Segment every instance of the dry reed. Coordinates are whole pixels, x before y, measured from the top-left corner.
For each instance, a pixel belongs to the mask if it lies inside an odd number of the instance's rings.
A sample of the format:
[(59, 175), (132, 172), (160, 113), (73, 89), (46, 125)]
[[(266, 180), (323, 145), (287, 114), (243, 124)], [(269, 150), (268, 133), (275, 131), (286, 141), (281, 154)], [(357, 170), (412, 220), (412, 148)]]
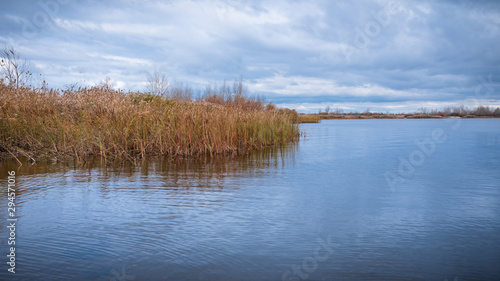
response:
[(249, 150), (285, 143), (296, 139), (300, 133), (297, 123), (298, 116), (295, 111), (264, 106), (262, 100), (246, 98), (239, 91), (229, 96), (215, 91), (206, 93), (204, 98), (197, 101), (184, 101), (143, 93), (129, 93), (102, 87), (96, 87), (62, 91), (58, 90), (44, 91), (26, 88), (16, 89), (8, 86), (0, 85), (0, 152), (12, 151), (16, 153), (26, 153), (34, 157), (45, 155), (72, 155), (78, 160), (97, 155), (107, 160), (125, 159), (132, 160), (149, 155), (195, 155), (234, 154)]
[(312, 115), (299, 115), (299, 123), (319, 123), (321, 119), (320, 116)]

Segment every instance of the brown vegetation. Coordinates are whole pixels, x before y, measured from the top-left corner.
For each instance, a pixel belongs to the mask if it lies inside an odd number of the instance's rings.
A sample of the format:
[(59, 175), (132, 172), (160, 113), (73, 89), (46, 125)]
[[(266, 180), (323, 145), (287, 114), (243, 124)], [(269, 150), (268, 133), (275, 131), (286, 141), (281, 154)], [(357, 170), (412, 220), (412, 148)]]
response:
[(312, 115), (301, 114), (300, 116), (299, 114), (299, 123), (319, 123), (321, 119), (321, 117), (320, 116)]
[(385, 113), (375, 113), (368, 110), (362, 113), (353, 112), (345, 113), (339, 110), (335, 112), (329, 112), (329, 110), (325, 110), (325, 112), (320, 112), (316, 114), (303, 114), (298, 118), (305, 119), (309, 118), (332, 119), (433, 119), (457, 117), (462, 118), (500, 118), (500, 108), (492, 108), (483, 106), (479, 106), (472, 109), (462, 106), (458, 107), (448, 107), (441, 110), (431, 110), (421, 109), (414, 113), (401, 113), (397, 114)]
[[(107, 87), (96, 87), (71, 90), (52, 90), (48, 91), (0, 85), (0, 151), (12, 154), (21, 154), (34, 158), (44, 155), (66, 156), (70, 155), (78, 159), (98, 155), (106, 159), (127, 159), (131, 160), (148, 155), (206, 155), (238, 153), (251, 149), (260, 148), (295, 140), (299, 134), (297, 112), (286, 109), (277, 109), (272, 105), (265, 106), (262, 99), (250, 98), (243, 94), (241, 81), (234, 83), (232, 89), (226, 86), (216, 89), (209, 89), (195, 101), (171, 98), (144, 93), (127, 93)], [(180, 88), (172, 89), (180, 97), (191, 94)]]

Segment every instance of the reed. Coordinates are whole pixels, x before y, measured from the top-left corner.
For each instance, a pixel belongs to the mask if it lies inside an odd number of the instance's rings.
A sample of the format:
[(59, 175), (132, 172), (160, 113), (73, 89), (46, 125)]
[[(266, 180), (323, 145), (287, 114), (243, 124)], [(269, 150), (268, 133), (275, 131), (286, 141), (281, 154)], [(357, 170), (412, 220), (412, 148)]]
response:
[(10, 151), (16, 154), (27, 154), (32, 157), (43, 155), (66, 156), (70, 155), (79, 160), (86, 157), (98, 155), (107, 160), (126, 159), (133, 161), (138, 158), (150, 155), (199, 155), (234, 154), (296, 140), (299, 135), (298, 116), (294, 110), (265, 107), (262, 100), (249, 98), (243, 95), (222, 93), (212, 90), (197, 101), (175, 99), (144, 93), (125, 92), (104, 87), (83, 88), (74, 90), (58, 90), (42, 91), (35, 89), (24, 88), (16, 89), (12, 87), (0, 85), (0, 151), (5, 152)]
[(299, 123), (319, 123), (321, 119), (321, 117), (316, 115), (299, 115)]

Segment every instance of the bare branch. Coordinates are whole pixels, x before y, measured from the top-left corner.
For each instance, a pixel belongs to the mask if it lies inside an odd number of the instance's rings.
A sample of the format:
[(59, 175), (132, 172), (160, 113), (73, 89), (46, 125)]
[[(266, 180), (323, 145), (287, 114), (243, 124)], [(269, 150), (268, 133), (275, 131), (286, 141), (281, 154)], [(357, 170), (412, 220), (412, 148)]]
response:
[(97, 86), (103, 89), (108, 91), (113, 89), (112, 81), (110, 77), (108, 75), (105, 79), (100, 82), (99, 83)]
[(31, 64), (25, 60), (27, 59), (22, 59), (19, 53), (11, 46), (5, 45), (0, 51), (0, 70), (3, 77), (6, 83), (17, 88), (21, 87), (26, 85), (30, 77), (29, 69)]
[(152, 94), (161, 96), (165, 96), (168, 94), (169, 86), (168, 79), (166, 75), (162, 74), (157, 71), (156, 70), (153, 74), (149, 73), (147, 73), (147, 90)]

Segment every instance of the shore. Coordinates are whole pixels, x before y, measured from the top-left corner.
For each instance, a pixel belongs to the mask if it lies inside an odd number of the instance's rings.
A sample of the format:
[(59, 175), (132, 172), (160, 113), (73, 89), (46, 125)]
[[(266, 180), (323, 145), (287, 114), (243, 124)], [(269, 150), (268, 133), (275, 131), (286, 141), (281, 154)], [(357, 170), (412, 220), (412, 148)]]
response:
[(395, 114), (373, 113), (344, 113), (340, 114), (328, 113), (320, 113), (318, 114), (299, 114), (299, 119), (301, 123), (317, 123), (322, 120), (341, 119), (408, 119), (431, 119), (454, 118), (500, 118), (500, 115), (485, 115), (467, 114), (463, 114), (449, 115), (444, 113), (434, 114), (417, 113), (403, 114)]

